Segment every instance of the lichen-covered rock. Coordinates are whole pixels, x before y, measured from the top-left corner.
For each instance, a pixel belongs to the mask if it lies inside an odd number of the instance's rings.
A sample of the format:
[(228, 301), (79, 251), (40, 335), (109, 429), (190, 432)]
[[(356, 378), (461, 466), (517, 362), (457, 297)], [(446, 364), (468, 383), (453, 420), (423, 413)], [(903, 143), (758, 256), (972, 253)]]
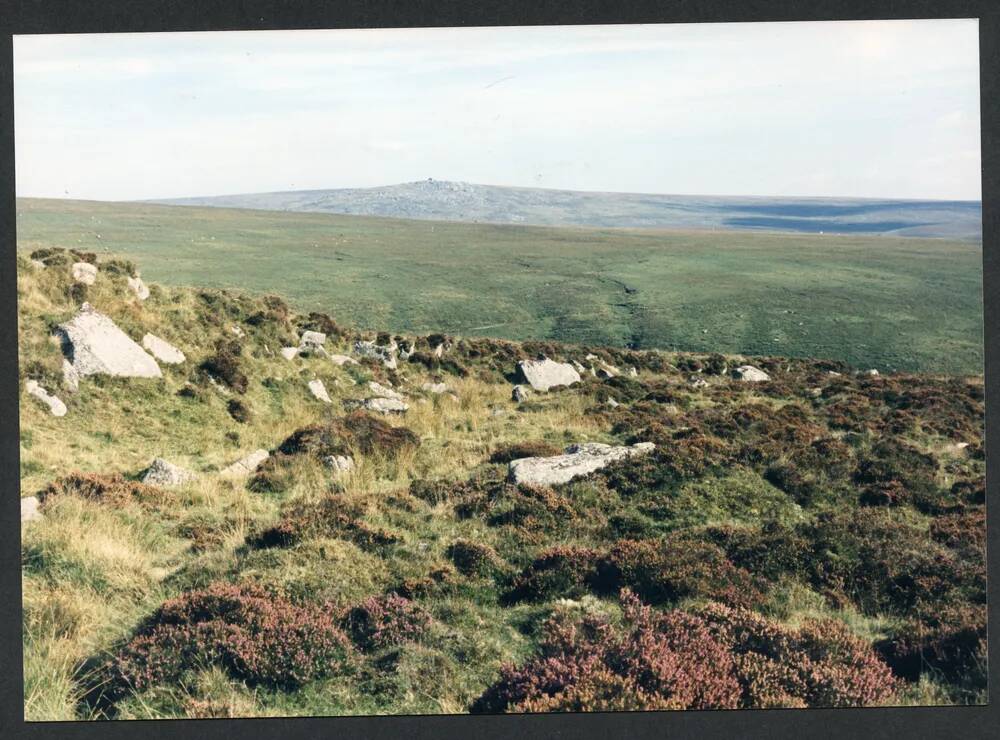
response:
[(262, 449), (258, 449), (227, 467), (220, 471), (221, 475), (229, 477), (243, 476), (247, 476), (254, 472), (259, 465), (270, 456), (269, 451)]
[(354, 470), (355, 466), (355, 462), (351, 456), (341, 455), (330, 455), (323, 458), (323, 461), (327, 468), (337, 473), (345, 473)]
[(141, 482), (150, 485), (165, 487), (178, 486), (196, 479), (196, 475), (192, 472), (173, 464), (162, 458), (155, 458), (141, 476)]
[(322, 381), (323, 380), (316, 379), (309, 381), (308, 386), (310, 391), (315, 398), (326, 403), (333, 403)]
[(518, 362), (518, 369), (521, 376), (534, 390), (543, 392), (558, 386), (568, 386), (581, 381), (581, 377), (578, 371), (571, 365), (567, 363), (559, 363), (547, 358), (539, 360), (527, 360)]
[(599, 443), (588, 443), (573, 445), (565, 449), (565, 454), (551, 457), (531, 457), (514, 460), (509, 463), (509, 479), (516, 484), (545, 485), (555, 485), (568, 482), (574, 478), (587, 475), (606, 466), (612, 462), (636, 455), (646, 454), (652, 451), (655, 446), (647, 441), (630, 446), (615, 446)]
[(370, 341), (357, 341), (354, 346), (354, 351), (358, 356), (374, 359), (382, 363), (388, 369), (396, 369), (398, 349), (394, 344), (387, 346), (383, 346)]
[(770, 380), (770, 376), (765, 372), (754, 366), (750, 365), (743, 365), (738, 367), (734, 370), (734, 374), (737, 379), (746, 382), (765, 382)]
[(67, 412), (67, 408), (63, 402), (58, 398), (50, 394), (34, 380), (27, 380), (25, 386), (26, 390), (28, 394), (37, 399), (45, 405), (53, 416), (60, 417), (64, 416)]
[(62, 363), (63, 386), (69, 393), (76, 393), (79, 389), (79, 376), (72, 364), (64, 358)]
[(154, 335), (147, 333), (142, 337), (142, 347), (148, 351), (156, 359), (166, 364), (182, 364), (186, 359), (185, 355), (178, 348), (166, 341)]
[(77, 262), (72, 265), (71, 270), (72, 277), (75, 282), (86, 285), (94, 285), (98, 272), (97, 266), (86, 262)]
[(73, 366), (79, 377), (102, 374), (118, 377), (159, 378), (162, 373), (155, 359), (120, 329), (110, 318), (99, 312), (88, 303), (84, 303), (76, 315), (69, 321), (59, 326), (55, 332), (61, 342), (63, 353)]
[(286, 360), (292, 361), (298, 354), (300, 350), (296, 347), (284, 347), (279, 350), (281, 356)]

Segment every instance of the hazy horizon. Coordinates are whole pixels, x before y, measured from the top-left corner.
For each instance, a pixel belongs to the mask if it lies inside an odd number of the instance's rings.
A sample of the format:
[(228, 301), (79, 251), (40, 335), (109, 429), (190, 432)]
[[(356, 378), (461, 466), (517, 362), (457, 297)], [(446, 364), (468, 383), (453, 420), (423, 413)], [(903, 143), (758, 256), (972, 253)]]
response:
[(381, 187), (427, 179), (562, 190), (687, 196), (979, 201), (981, 197), (977, 20), (890, 21), (225, 32), (19, 36), (14, 37), (15, 140), (18, 196), (123, 201), (294, 191)]

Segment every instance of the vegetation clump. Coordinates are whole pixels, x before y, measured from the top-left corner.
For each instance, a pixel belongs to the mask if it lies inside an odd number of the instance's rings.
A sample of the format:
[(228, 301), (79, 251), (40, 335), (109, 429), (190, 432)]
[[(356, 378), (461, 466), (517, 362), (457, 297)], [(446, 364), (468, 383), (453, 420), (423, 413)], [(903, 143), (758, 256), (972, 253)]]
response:
[(53, 481), (36, 494), (42, 504), (55, 497), (71, 495), (115, 507), (135, 503), (157, 506), (167, 504), (171, 499), (171, 495), (162, 488), (126, 478), (119, 473), (109, 474), (75, 472)]
[(125, 646), (115, 654), (105, 667), (105, 700), (116, 701), (130, 691), (139, 692), (156, 685), (180, 681), (187, 671), (207, 665), (217, 665), (234, 678), (255, 685), (292, 690), (318, 678), (350, 670), (352, 646), (331, 610), (320, 605), (295, 604), (258, 586), (215, 583), (204, 589), (186, 593), (165, 603), (139, 627)]
[(216, 344), (214, 354), (205, 359), (199, 367), (213, 377), (223, 382), (230, 388), (240, 394), (246, 393), (250, 381), (241, 368), (240, 356), (243, 350), (240, 342), (234, 339), (221, 339)]
[(414, 433), (405, 427), (393, 426), (382, 419), (358, 410), (346, 416), (297, 430), (279, 445), (278, 451), (286, 455), (308, 454), (318, 458), (334, 455), (351, 455), (357, 453), (391, 458), (419, 446), (420, 440)]
[(868, 645), (850, 634), (843, 626), (832, 622), (809, 623), (796, 630), (785, 628), (750, 611), (713, 604), (694, 614), (681, 611), (656, 612), (625, 590), (621, 596), (625, 624), (617, 628), (604, 617), (589, 615), (580, 620), (557, 613), (545, 623), (538, 654), (519, 668), (507, 663), (501, 670), (501, 678), (471, 704), (474, 713), (562, 711), (594, 711), (853, 706), (876, 705), (890, 698), (898, 683)]
[(247, 545), (252, 549), (262, 549), (276, 547), (289, 547), (305, 539), (320, 536), (340, 537), (354, 543), (363, 549), (374, 550), (396, 543), (400, 539), (397, 534), (370, 525), (363, 520), (364, 513), (361, 507), (347, 501), (342, 495), (330, 495), (317, 504), (303, 503), (296, 504), (277, 524), (251, 534), (247, 539)]
[(562, 454), (562, 448), (550, 443), (539, 440), (529, 440), (531, 441), (516, 442), (499, 448), (493, 452), (489, 459), (492, 464), (506, 464), (516, 459), (531, 457), (548, 457)]
[(421, 607), (410, 600), (397, 594), (389, 594), (384, 596), (372, 596), (348, 610), (341, 620), (342, 627), (360, 650), (369, 651), (403, 643), (417, 639), (426, 631), (431, 622), (431, 617)]
[(446, 555), (454, 564), (457, 570), (464, 575), (471, 576), (490, 576), (502, 566), (494, 548), (465, 539), (458, 539), (449, 545), (446, 551)]

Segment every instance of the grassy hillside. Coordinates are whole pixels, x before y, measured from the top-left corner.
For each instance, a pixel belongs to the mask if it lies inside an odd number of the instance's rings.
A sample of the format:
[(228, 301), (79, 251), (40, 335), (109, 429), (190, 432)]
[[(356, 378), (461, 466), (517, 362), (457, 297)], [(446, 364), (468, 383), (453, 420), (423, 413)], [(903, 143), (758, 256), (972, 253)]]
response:
[(725, 232), (680, 232), (483, 225), (225, 209), (22, 199), (18, 201), (18, 248), (23, 251), (52, 246), (120, 253), (140, 261), (146, 278), (166, 284), (238, 288), (255, 293), (278, 291), (300, 310), (328, 310), (346, 324), (362, 328), (423, 333), (435, 331), (521, 340), (540, 339), (619, 346), (831, 358), (878, 369), (980, 374), (982, 366), (982, 265), (979, 245), (933, 239)]
[[(764, 706), (985, 702), (985, 540), (982, 377), (858, 375), (839, 363), (750, 357), (771, 375), (770, 383), (741, 383), (725, 370), (747, 358), (458, 338), (437, 362), (428, 337), (416, 337), (416, 355), (392, 372), (370, 361), (339, 367), (322, 358), (283, 359), (275, 352), (308, 328), (326, 328), (332, 351), (348, 352), (358, 334), (323, 316), (295, 313), (278, 298), (158, 285), (142, 304), (125, 287), (129, 265), (104, 261), (94, 287), (73, 285), (65, 257), (40, 270), (18, 256), (20, 374), (58, 393), (70, 410), (58, 419), (25, 393), (21, 395), (21, 495), (43, 492), (42, 520), (22, 525), (26, 718), (31, 720)], [(48, 339), (52, 326), (72, 315), (86, 299), (136, 339), (149, 331), (177, 345), (189, 358), (156, 380), (85, 379), (75, 395), (60, 389), (61, 350)], [(196, 280), (199, 264), (216, 264), (215, 277), (264, 281), (280, 259), (249, 260), (277, 243), (277, 216), (210, 212), (195, 219), (188, 233), (212, 234), (229, 270), (201, 243), (172, 250), (177, 279)], [(73, 234), (87, 213), (104, 240), (123, 246), (131, 228), (147, 277), (168, 269), (166, 245), (180, 241), (167, 209), (141, 209), (125, 219), (119, 207), (79, 205), (76, 212), (28, 206), (21, 233)], [(657, 451), (561, 486), (535, 487), (506, 483), (507, 461), (584, 441), (657, 443)], [(508, 377), (516, 362), (542, 351), (557, 359), (585, 361), (589, 352), (638, 376), (585, 382), (514, 404)], [(402, 417), (347, 416), (342, 401), (364, 397), (369, 379), (392, 384), (412, 400)], [(199, 479), (171, 490), (139, 485), (134, 478), (157, 455), (198, 473)], [(226, 479), (219, 469), (259, 446), (275, 453), (250, 479)], [(320, 460), (334, 448), (351, 452), (358, 467), (338, 478)], [(297, 216), (303, 234), (319, 239), (331, 219)], [(198, 368), (226, 353), (230, 385)], [(306, 382), (322, 378), (334, 403), (313, 399)], [(421, 390), (428, 381), (446, 382), (454, 396)], [(411, 224), (380, 223), (382, 238)], [(235, 325), (246, 335), (233, 347)]]

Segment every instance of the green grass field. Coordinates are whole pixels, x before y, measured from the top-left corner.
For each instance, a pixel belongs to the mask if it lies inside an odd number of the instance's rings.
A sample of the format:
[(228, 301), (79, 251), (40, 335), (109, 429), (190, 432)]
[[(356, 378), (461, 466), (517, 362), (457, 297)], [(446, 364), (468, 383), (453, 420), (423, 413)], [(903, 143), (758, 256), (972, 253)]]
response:
[(605, 345), (839, 359), (856, 366), (892, 370), (976, 374), (982, 373), (982, 266), (980, 245), (931, 239), (722, 232), (687, 232), (482, 225), (311, 214), (54, 200), (21, 199), (17, 201), (19, 250), (53, 246), (122, 254), (140, 262), (146, 279), (167, 284), (237, 288), (251, 293), (274, 292), (288, 297), (298, 310), (322, 310), (351, 326), (419, 333), (434, 331), (522, 340), (535, 338)]

